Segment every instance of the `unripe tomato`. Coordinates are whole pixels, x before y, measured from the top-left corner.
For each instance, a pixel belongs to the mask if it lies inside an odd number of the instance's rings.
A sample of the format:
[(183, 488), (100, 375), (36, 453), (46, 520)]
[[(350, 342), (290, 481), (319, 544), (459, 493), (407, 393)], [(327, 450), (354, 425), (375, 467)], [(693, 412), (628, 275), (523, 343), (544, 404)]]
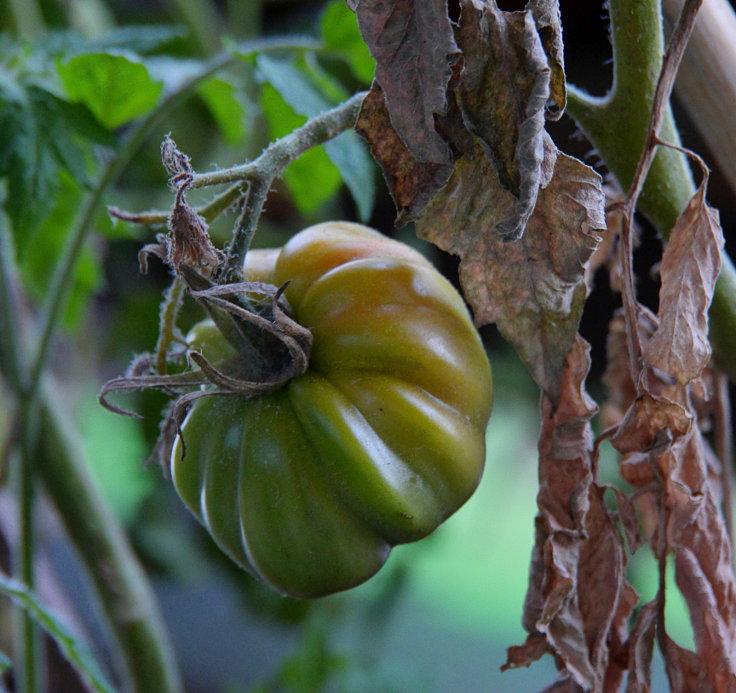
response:
[[(303, 598), (321, 596), (357, 585), (372, 576), (385, 561), (392, 546), (425, 537), (466, 501), (479, 483), (485, 455), (484, 435), (491, 408), (492, 382), (486, 354), (461, 297), (424, 257), (409, 247), (356, 224), (333, 222), (310, 227), (293, 237), (280, 251), (250, 251), (245, 269), (246, 279), (279, 285), (290, 282), (285, 292), (297, 321), (312, 331), (313, 341), (308, 370), (277, 391), (257, 397), (213, 396), (196, 400), (182, 427), (182, 438), (173, 451), (170, 470), (177, 492), (225, 552), (244, 568), (285, 594)], [(232, 350), (210, 322), (194, 330), (193, 346), (218, 359)]]

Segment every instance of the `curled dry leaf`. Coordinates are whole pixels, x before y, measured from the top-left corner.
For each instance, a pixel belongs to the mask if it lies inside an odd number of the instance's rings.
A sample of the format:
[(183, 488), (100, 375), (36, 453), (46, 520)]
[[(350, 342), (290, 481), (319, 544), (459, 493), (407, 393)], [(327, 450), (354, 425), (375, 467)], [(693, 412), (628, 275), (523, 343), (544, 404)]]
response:
[(427, 204), (446, 183), (453, 170), (452, 164), (420, 162), (414, 157), (400, 136), (392, 126), (384, 98), (384, 93), (380, 85), (375, 82), (364, 100), (355, 126), (357, 131), (369, 144), (373, 158), (380, 166), (398, 212), (397, 224), (402, 224), (415, 218)]
[(542, 397), (542, 429), (539, 442), (540, 468), (539, 514), (536, 520), (536, 536), (523, 622), (530, 636), (524, 645), (511, 651), (507, 667), (529, 664), (539, 653), (538, 633), (545, 636), (549, 651), (554, 653), (570, 678), (570, 683), (563, 681), (555, 685), (577, 685), (583, 690), (603, 690), (604, 681), (621, 679), (622, 669), (611, 659), (611, 644), (620, 642), (635, 601), (624, 577), (625, 558), (622, 539), (603, 502), (604, 489), (595, 483), (592, 474), (592, 436), (589, 422), (596, 410), (583, 385), (589, 366), (588, 346), (577, 337), (566, 360), (558, 400)]
[(717, 212), (705, 203), (705, 192), (707, 181), (706, 176), (697, 191), (679, 218), (665, 247), (661, 267), (661, 281), (659, 314), (660, 326), (644, 348), (644, 359), (650, 365), (656, 367), (685, 384), (699, 377), (710, 358), (711, 350), (708, 338), (708, 311), (721, 264), (720, 259), (724, 241)]
[(654, 641), (659, 605), (656, 599), (643, 605), (638, 613), (632, 629), (628, 645), (628, 679), (626, 693), (651, 693), (651, 669)]
[[(620, 424), (627, 410), (637, 397), (637, 387), (632, 381), (627, 350), (626, 324), (623, 311), (619, 309), (613, 316), (609, 323), (606, 344), (606, 369), (603, 376), (603, 382), (607, 389), (608, 395), (602, 410), (602, 427), (606, 429)], [(643, 339), (648, 339), (655, 331), (658, 323), (655, 315), (644, 306), (640, 306), (638, 313), (638, 325), (639, 333)]]
[(513, 195), (503, 189), (488, 159), (479, 148), (459, 160), (447, 185), (426, 208), (417, 225), (417, 234), (446, 250), (460, 256), (460, 277), (465, 295), (472, 307), (477, 325), (496, 322), (503, 335), (513, 343), (537, 382), (553, 401), (557, 399), (567, 356), (574, 341), (585, 297), (584, 268), (599, 240), (600, 232), (605, 228), (603, 195), (599, 176), (586, 165), (561, 153), (546, 138), (545, 177), (549, 182), (540, 192), (535, 209), (522, 240), (506, 243), (495, 231), (497, 223), (508, 216), (514, 205)]
[(695, 653), (676, 644), (666, 633), (663, 637), (665, 666), (669, 680), (671, 693), (733, 693), (733, 686), (725, 687), (714, 687), (708, 679), (707, 672), (703, 667), (700, 657)]
[(736, 589), (732, 568), (732, 556), (729, 539), (707, 470), (705, 450), (699, 429), (693, 428), (688, 435), (679, 439), (659, 461), (665, 480), (666, 502), (669, 509), (667, 525), (667, 541), (675, 557), (675, 579), (689, 609), (701, 669), (706, 672), (713, 691), (726, 693), (736, 690)]
[(447, 0), (396, 0), (389, 2), (382, 0), (348, 0), (348, 4), (356, 13), (362, 35), (376, 62), (376, 79), (384, 91), (392, 125), (414, 158), (419, 162), (448, 163), (451, 158), (450, 148), (435, 128), (435, 118), (447, 112), (447, 88), (452, 74), (452, 64), (457, 58), (458, 51), (447, 9)]
[(466, 127), (477, 139), (486, 155), (495, 166), (500, 184), (514, 196), (514, 204), (508, 215), (498, 220), (498, 232), (507, 239), (515, 240), (520, 238), (533, 211), (540, 186), (544, 185), (542, 166), (545, 153), (544, 140), (545, 109), (550, 93), (550, 70), (533, 15), (529, 12), (510, 13), (501, 11), (495, 3), (482, 0), (463, 0), (457, 35), (458, 44), (462, 50), (465, 65), (457, 91), (458, 100)]
[(550, 87), (550, 94), (551, 98), (546, 107), (547, 118), (555, 120), (561, 118), (566, 106), (566, 81), (564, 69), (564, 55), (559, 0), (530, 0), (528, 6), (531, 10), (536, 25), (546, 54), (551, 72)]

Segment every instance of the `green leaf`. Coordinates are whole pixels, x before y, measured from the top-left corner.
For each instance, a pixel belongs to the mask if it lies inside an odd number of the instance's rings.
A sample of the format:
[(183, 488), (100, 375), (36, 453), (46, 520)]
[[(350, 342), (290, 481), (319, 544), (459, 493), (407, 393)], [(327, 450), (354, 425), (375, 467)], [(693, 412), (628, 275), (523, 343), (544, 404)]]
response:
[(84, 640), (72, 634), (56, 615), (44, 605), (33, 592), (21, 583), (5, 575), (0, 572), (0, 591), (21, 607), (53, 638), (61, 652), (74, 667), (85, 683), (98, 693), (114, 693), (115, 689), (107, 680), (103, 674)]
[[(283, 176), (296, 205), (302, 214), (310, 214), (335, 195), (339, 189), (341, 182), (339, 171), (331, 162), (322, 147), (311, 149), (290, 164), (285, 170)], [(271, 136), (274, 139), (282, 137), (302, 125), (307, 120), (292, 109), (274, 88), (267, 84), (263, 86), (261, 97), (261, 107), (269, 124)]]
[(233, 145), (240, 143), (244, 138), (246, 130), (245, 123), (246, 113), (244, 105), (238, 98), (236, 90), (232, 83), (219, 78), (213, 77), (204, 82), (198, 89), (198, 93), (211, 112), (226, 142)]
[(102, 125), (110, 129), (119, 127), (151, 110), (157, 102), (163, 90), (162, 84), (153, 80), (144, 64), (140, 61), (132, 57), (107, 53), (97, 53), (77, 56), (64, 63), (58, 63), (57, 69), (67, 94), (71, 100), (83, 103), (89, 108)]
[(356, 77), (367, 85), (373, 80), (375, 69), (375, 61), (361, 35), (355, 14), (348, 7), (344, 0), (333, 0), (326, 8), (322, 16), (320, 28), (323, 40), (327, 49), (343, 58), (347, 61)]
[[(36, 231), (25, 239), (22, 250), (19, 254), (19, 265), (24, 283), (34, 297), (44, 299), (53, 268), (66, 241), (66, 237), (76, 217), (82, 201), (83, 191), (74, 179), (67, 173), (61, 171), (55, 186), (59, 192), (52, 210)], [(91, 295), (101, 283), (102, 276), (99, 257), (88, 247), (83, 249), (76, 267), (69, 304), (63, 320), (66, 328), (72, 330), (79, 326), (80, 320), (85, 313)]]
[[(301, 69), (292, 61), (277, 60), (261, 54), (257, 62), (260, 79), (273, 86), (294, 111), (309, 118), (313, 117), (334, 106), (337, 100), (329, 100), (324, 93), (328, 89), (342, 98), (339, 86), (328, 81), (332, 79), (315, 64), (305, 63)], [(323, 145), (330, 159), (337, 168), (356, 202), (360, 219), (365, 221), (370, 217), (375, 197), (375, 170), (371, 159), (362, 141), (355, 132), (346, 132)], [(318, 80), (324, 86), (321, 91), (317, 85)]]

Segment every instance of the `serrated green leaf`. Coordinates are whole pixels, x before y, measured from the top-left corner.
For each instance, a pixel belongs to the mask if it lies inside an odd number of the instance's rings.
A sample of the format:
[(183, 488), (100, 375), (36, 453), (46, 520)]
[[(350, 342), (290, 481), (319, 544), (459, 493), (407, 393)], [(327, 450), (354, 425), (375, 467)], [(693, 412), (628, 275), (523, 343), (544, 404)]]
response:
[[(313, 117), (335, 105), (315, 85), (316, 71), (315, 66), (307, 66), (309, 70), (300, 68), (292, 61), (277, 60), (261, 54), (257, 62), (260, 79), (269, 83), (275, 89), (294, 111), (304, 116)], [(355, 200), (360, 218), (365, 221), (370, 217), (375, 197), (375, 169), (364, 144), (354, 132), (346, 132), (323, 145), (330, 159), (334, 163)], [(319, 79), (324, 81), (330, 77), (324, 73), (319, 73)], [(339, 88), (333, 85), (334, 91)]]
[(83, 185), (89, 180), (90, 146), (93, 142), (111, 143), (110, 135), (99, 126), (86, 108), (79, 104), (70, 104), (37, 82), (21, 83), (8, 73), (0, 72), (0, 176), (7, 179), (7, 197), (6, 208), (11, 221), (18, 252), (22, 254), (28, 239), (52, 208), (58, 189), (59, 169), (67, 169)]
[(209, 109), (216, 122), (225, 141), (232, 145), (240, 143), (245, 135), (246, 130), (245, 125), (246, 112), (243, 103), (239, 100), (234, 86), (229, 81), (214, 77), (204, 82), (198, 89), (198, 93)]
[(89, 108), (102, 125), (111, 130), (119, 127), (151, 110), (157, 102), (163, 90), (163, 85), (152, 78), (144, 64), (133, 57), (108, 53), (95, 53), (77, 56), (64, 63), (58, 63), (57, 69), (66, 92), (71, 100), (83, 103)]
[[(341, 181), (339, 172), (326, 154), (322, 147), (311, 149), (290, 164), (285, 170), (283, 176), (296, 205), (303, 214), (312, 213), (322, 204), (334, 196), (340, 187)], [(268, 122), (272, 138), (280, 138), (302, 125), (306, 119), (294, 111), (274, 88), (267, 84), (263, 86), (261, 97), (261, 108)]]
[(371, 83), (375, 70), (375, 61), (361, 35), (355, 14), (348, 7), (344, 0), (334, 0), (326, 8), (322, 16), (320, 28), (323, 40), (327, 49), (343, 58), (347, 61), (356, 77), (367, 85)]
[(21, 607), (53, 638), (61, 652), (74, 667), (85, 683), (98, 693), (114, 693), (115, 689), (102, 673), (90, 650), (83, 639), (73, 634), (56, 615), (41, 602), (35, 593), (21, 583), (5, 575), (0, 572), (0, 591)]

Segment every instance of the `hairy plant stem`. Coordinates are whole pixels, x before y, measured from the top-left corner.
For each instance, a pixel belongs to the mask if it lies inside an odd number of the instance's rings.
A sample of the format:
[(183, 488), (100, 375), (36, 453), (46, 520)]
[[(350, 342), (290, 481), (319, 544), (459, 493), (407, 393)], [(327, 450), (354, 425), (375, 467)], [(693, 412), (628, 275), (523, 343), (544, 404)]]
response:
[(189, 187), (196, 188), (226, 183), (236, 183), (210, 203), (208, 211), (225, 209), (243, 195), (244, 184), (247, 185), (243, 204), (234, 235), (227, 248), (228, 259), (220, 277), (224, 283), (239, 281), (242, 265), (268, 194), (272, 185), (289, 163), (309, 149), (330, 140), (353, 126), (366, 92), (359, 92), (342, 104), (311, 119), (299, 128), (268, 146), (255, 160), (242, 165), (201, 174), (196, 172), (192, 177)]
[[(604, 98), (592, 97), (573, 87), (568, 89), (568, 111), (625, 190), (631, 186), (649, 131), (650, 118), (664, 53), (660, 0), (610, 0), (609, 6), (614, 62), (614, 78), (611, 90)], [(666, 239), (679, 215), (695, 192), (695, 188), (686, 158), (682, 153), (670, 148), (658, 147), (636, 206)], [(736, 269), (725, 254), (710, 311), (711, 321), (711, 337), (718, 361), (729, 374), (732, 380), (736, 380)], [(679, 144), (670, 109), (664, 111), (658, 138), (672, 144)]]
[(158, 375), (165, 374), (167, 370), (167, 355), (171, 344), (176, 338), (176, 319), (184, 296), (186, 285), (179, 277), (175, 277), (171, 285), (166, 291), (161, 307), (159, 321), (159, 335), (155, 349), (155, 370)]
[[(101, 211), (104, 194), (118, 178), (141, 145), (166, 116), (212, 74), (239, 61), (233, 53), (222, 53), (211, 60), (196, 74), (167, 96), (152, 113), (133, 126), (119, 151), (104, 167), (71, 232), (49, 283), (46, 302), (42, 310), (37, 350), (28, 363), (22, 363), (19, 356), (26, 352), (16, 308), (10, 305), (15, 274), (7, 234), (2, 232), (2, 262), (0, 266), (3, 310), (2, 338), (0, 342), (0, 368), (17, 397), (20, 425), (19, 497), (21, 534), (20, 577), (32, 587), (34, 547), (32, 518), (35, 481), (34, 469), (40, 426), (45, 426), (44, 444), (54, 432), (57, 444), (70, 454), (60, 462), (58, 449), (53, 464), (40, 464), (38, 470), (91, 573), (107, 615), (118, 637), (126, 667), (136, 682), (134, 690), (167, 693), (180, 690), (171, 652), (162, 631), (142, 572), (133, 567), (135, 560), (102, 501), (97, 499), (78, 449), (72, 449), (69, 432), (62, 432), (40, 390), (52, 346), (59, 327), (60, 319), (67, 304), (78, 259), (84, 243)], [(33, 660), (39, 644), (30, 621), (24, 636), (26, 656), (24, 685), (27, 693), (34, 693), (40, 686), (39, 668)], [(236, 47), (239, 54), (248, 54), (258, 51), (314, 47), (313, 41), (273, 38), (245, 42)], [(126, 608), (118, 608), (121, 594), (125, 596)], [(94, 552), (111, 559), (107, 561), (96, 560)], [(66, 466), (67, 474), (59, 471)]]

